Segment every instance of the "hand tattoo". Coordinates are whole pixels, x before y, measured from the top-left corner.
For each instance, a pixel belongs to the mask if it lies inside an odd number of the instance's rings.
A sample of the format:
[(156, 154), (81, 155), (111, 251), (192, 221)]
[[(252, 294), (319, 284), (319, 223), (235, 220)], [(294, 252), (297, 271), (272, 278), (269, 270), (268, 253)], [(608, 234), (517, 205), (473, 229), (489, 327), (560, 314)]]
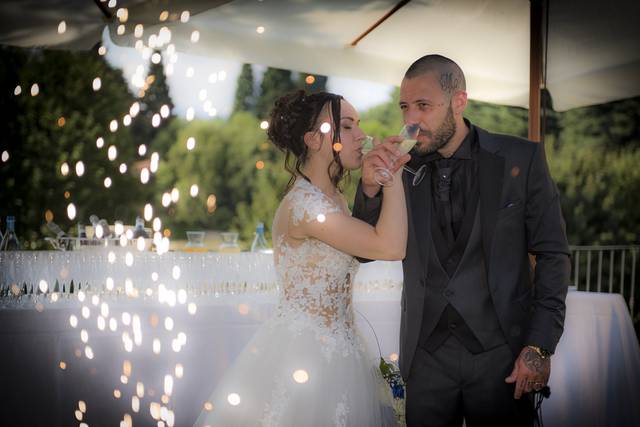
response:
[(537, 374), (541, 375), (546, 376), (549, 371), (550, 365), (550, 359), (544, 359), (536, 352), (533, 349), (527, 348), (523, 354), (522, 357), (523, 362), (528, 369)]

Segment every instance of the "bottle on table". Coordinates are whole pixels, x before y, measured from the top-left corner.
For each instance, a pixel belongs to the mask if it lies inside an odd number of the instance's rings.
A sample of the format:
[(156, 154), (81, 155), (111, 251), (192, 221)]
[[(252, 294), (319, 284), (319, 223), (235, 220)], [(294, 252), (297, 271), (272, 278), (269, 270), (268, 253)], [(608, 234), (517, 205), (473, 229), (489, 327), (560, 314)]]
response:
[(7, 216), (6, 222), (7, 224), (7, 228), (5, 233), (0, 244), (0, 251), (15, 251), (20, 250), (20, 246), (19, 241), (15, 232), (15, 216)]
[(85, 226), (82, 222), (78, 222), (77, 227), (77, 237), (75, 241), (75, 249), (79, 249), (88, 244), (88, 240)]
[(98, 236), (96, 235), (96, 231), (98, 228), (99, 223), (99, 219), (98, 216), (94, 215), (91, 215), (89, 218), (93, 228), (93, 239), (98, 239)]
[(78, 236), (76, 236), (80, 239), (85, 239), (87, 238), (86, 229), (85, 225), (81, 222), (78, 222), (77, 226)]
[(268, 253), (273, 253), (273, 251), (268, 245), (266, 239), (264, 235), (264, 224), (261, 222), (257, 225), (254, 239), (251, 246), (251, 252)]
[(142, 217), (138, 216), (137, 215), (136, 220), (135, 227), (133, 233), (133, 238), (136, 239), (139, 237), (148, 238), (150, 237), (144, 228), (144, 220)]
[(103, 238), (107, 239), (112, 237), (111, 229), (106, 219), (100, 219), (98, 223), (102, 228), (103, 232)]

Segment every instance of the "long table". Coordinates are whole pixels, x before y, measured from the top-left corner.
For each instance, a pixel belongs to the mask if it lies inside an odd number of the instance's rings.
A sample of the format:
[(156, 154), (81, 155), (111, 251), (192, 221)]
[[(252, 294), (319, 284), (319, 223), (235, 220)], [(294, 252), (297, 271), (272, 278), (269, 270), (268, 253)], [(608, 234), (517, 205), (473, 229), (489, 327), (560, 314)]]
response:
[[(23, 262), (27, 253), (0, 256), (1, 277), (14, 282), (0, 281), (0, 285), (22, 287), (27, 284), (38, 287), (41, 280), (66, 288), (54, 299), (51, 291), (14, 298), (0, 310), (0, 425), (79, 425), (78, 416), (90, 426), (117, 425), (129, 415), (133, 425), (158, 426), (150, 408), (164, 406), (173, 412), (174, 426), (192, 425), (219, 379), (256, 330), (274, 312), (278, 291), (273, 275), (270, 256), (253, 254), (178, 254), (155, 261), (147, 254), (138, 254), (131, 267), (122, 266), (125, 272), (113, 270), (114, 288), (109, 290), (104, 282), (88, 276), (78, 276), (77, 253), (38, 253), (48, 265), (67, 266), (67, 277), (56, 277), (56, 271), (33, 268), (33, 262)], [(636, 426), (640, 422), (640, 349), (625, 302), (619, 295), (570, 291), (568, 295), (565, 332), (552, 359), (551, 396), (543, 405), (544, 426)], [(401, 268), (400, 263), (372, 263), (362, 266), (356, 278), (357, 287), (354, 298), (358, 326), (374, 357), (378, 352), (374, 331), (378, 338), (382, 355), (388, 359), (397, 355), (400, 316)], [(140, 292), (127, 295), (125, 280), (130, 280)], [(205, 273), (195, 276), (189, 267), (201, 264)], [(158, 300), (160, 283), (166, 287), (163, 303)], [(166, 406), (161, 402), (167, 385), (171, 387)], [(82, 286), (69, 293), (71, 280)], [(94, 278), (99, 279), (103, 272), (93, 266)], [(224, 277), (221, 271), (232, 271), (236, 278)], [(177, 265), (181, 274), (173, 274)]]

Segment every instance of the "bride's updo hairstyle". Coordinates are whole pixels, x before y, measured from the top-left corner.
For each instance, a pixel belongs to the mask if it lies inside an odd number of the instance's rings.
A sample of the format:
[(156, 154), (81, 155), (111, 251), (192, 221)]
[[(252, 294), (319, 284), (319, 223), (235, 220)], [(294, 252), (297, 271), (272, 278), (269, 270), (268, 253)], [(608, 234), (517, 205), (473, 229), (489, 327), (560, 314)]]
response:
[(308, 147), (304, 141), (304, 135), (310, 131), (320, 132), (321, 123), (318, 123), (318, 119), (326, 105), (330, 116), (329, 122), (333, 136), (331, 143), (333, 152), (333, 162), (329, 165), (328, 172), (332, 182), (337, 187), (344, 174), (344, 170), (337, 151), (333, 148), (339, 140), (340, 104), (342, 96), (326, 92), (307, 94), (302, 90), (282, 96), (276, 100), (275, 105), (271, 113), (268, 131), (268, 137), (273, 144), (285, 153), (285, 169), (292, 175), (287, 186), (287, 191), (290, 189), (298, 175), (310, 180), (301, 170), (308, 157)]

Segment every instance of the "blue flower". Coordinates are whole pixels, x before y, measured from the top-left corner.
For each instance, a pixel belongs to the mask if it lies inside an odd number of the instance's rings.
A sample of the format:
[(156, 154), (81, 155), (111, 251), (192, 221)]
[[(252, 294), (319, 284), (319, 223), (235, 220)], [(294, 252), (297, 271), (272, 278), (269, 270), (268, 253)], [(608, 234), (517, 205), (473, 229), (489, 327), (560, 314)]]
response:
[(404, 399), (404, 387), (402, 384), (394, 383), (391, 386), (393, 397), (396, 399)]

